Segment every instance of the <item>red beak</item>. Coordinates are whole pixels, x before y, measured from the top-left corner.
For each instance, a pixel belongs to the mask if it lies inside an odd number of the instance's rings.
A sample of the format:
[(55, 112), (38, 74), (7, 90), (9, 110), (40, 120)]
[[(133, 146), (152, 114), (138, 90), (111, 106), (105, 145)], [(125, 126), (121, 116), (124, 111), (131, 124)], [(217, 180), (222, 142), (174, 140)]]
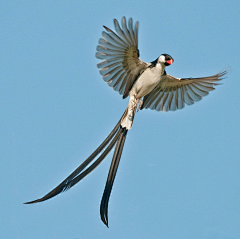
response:
[(173, 63), (173, 59), (171, 59), (165, 62), (170, 65)]

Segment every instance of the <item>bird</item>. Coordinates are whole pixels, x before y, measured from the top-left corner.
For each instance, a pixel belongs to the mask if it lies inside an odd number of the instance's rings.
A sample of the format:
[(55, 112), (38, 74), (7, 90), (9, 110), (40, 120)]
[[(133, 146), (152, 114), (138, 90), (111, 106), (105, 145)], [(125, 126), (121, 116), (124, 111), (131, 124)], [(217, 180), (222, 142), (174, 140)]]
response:
[(167, 74), (166, 67), (173, 65), (174, 59), (168, 54), (162, 54), (155, 60), (149, 63), (142, 61), (139, 57), (140, 55), (138, 47), (138, 34), (139, 24), (138, 20), (134, 25), (131, 17), (127, 22), (126, 17), (122, 17), (120, 24), (116, 19), (113, 20), (115, 32), (104, 25), (104, 30), (96, 48), (96, 58), (102, 60), (97, 64), (100, 74), (103, 79), (110, 87), (121, 95), (123, 99), (129, 98), (127, 107), (119, 121), (108, 136), (99, 146), (84, 162), (56, 187), (51, 191), (39, 199), (27, 202), (24, 204), (30, 204), (44, 201), (68, 190), (90, 173), (102, 162), (114, 147), (113, 156), (102, 197), (100, 207), (100, 216), (103, 223), (108, 227), (108, 205), (113, 185), (126, 138), (128, 132), (132, 127), (135, 115), (139, 111), (143, 109), (148, 109), (165, 112), (169, 111), (173, 111), (184, 108), (185, 105), (191, 105), (200, 100), (215, 88), (227, 73), (228, 69), (223, 70), (216, 74), (208, 77), (188, 78), (178, 78)]

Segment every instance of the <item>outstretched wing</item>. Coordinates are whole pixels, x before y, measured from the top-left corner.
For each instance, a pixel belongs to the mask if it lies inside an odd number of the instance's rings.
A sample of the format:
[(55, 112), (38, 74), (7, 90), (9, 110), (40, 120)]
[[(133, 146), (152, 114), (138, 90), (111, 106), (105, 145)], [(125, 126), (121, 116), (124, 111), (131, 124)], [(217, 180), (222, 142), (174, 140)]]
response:
[(133, 25), (132, 18), (130, 18), (127, 25), (125, 16), (122, 19), (122, 29), (119, 25), (118, 21), (114, 18), (114, 25), (116, 32), (115, 33), (104, 25), (105, 30), (107, 30), (102, 32), (102, 38), (100, 38), (98, 43), (96, 57), (102, 60), (97, 66), (105, 82), (116, 91), (117, 91), (126, 98), (134, 83), (140, 74), (146, 69), (148, 64), (144, 62), (139, 59), (138, 40), (138, 28), (139, 24), (137, 21), (133, 30)]
[(202, 97), (208, 95), (209, 92), (215, 89), (214, 87), (220, 83), (216, 83), (221, 80), (224, 75), (229, 71), (225, 70), (217, 74), (212, 76), (199, 78), (176, 78), (170, 75), (166, 74), (162, 77), (162, 79), (159, 83), (154, 89), (154, 90), (144, 97), (143, 102), (141, 109), (146, 108), (153, 109), (159, 111), (174, 111), (177, 109), (181, 109), (186, 105), (184, 104), (190, 105), (202, 99)]

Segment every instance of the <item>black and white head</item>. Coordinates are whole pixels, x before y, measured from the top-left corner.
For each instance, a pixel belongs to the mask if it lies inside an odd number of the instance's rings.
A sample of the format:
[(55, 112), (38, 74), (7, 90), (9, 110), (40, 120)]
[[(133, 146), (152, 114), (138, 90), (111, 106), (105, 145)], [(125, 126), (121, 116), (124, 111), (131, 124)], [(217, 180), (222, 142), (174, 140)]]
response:
[(157, 63), (158, 65), (158, 63), (164, 66), (164, 67), (167, 66), (171, 65), (172, 64), (174, 60), (173, 59), (170, 55), (166, 54), (161, 54), (163, 55), (160, 55), (157, 59), (150, 63), (152, 64), (150, 66), (151, 68), (156, 66)]
[(173, 59), (170, 55), (166, 54), (163, 54), (159, 56), (158, 61), (160, 63), (166, 65), (164, 66), (168, 66), (172, 64), (174, 60)]

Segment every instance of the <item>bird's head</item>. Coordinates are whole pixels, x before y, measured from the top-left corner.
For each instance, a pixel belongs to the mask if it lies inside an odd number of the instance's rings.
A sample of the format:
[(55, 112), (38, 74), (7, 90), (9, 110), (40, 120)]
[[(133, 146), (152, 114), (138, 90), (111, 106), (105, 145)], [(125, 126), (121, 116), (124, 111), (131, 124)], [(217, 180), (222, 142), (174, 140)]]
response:
[(166, 54), (162, 54), (160, 57), (159, 55), (158, 62), (164, 64), (166, 66), (168, 66), (172, 64), (174, 60), (173, 59), (170, 55)]

